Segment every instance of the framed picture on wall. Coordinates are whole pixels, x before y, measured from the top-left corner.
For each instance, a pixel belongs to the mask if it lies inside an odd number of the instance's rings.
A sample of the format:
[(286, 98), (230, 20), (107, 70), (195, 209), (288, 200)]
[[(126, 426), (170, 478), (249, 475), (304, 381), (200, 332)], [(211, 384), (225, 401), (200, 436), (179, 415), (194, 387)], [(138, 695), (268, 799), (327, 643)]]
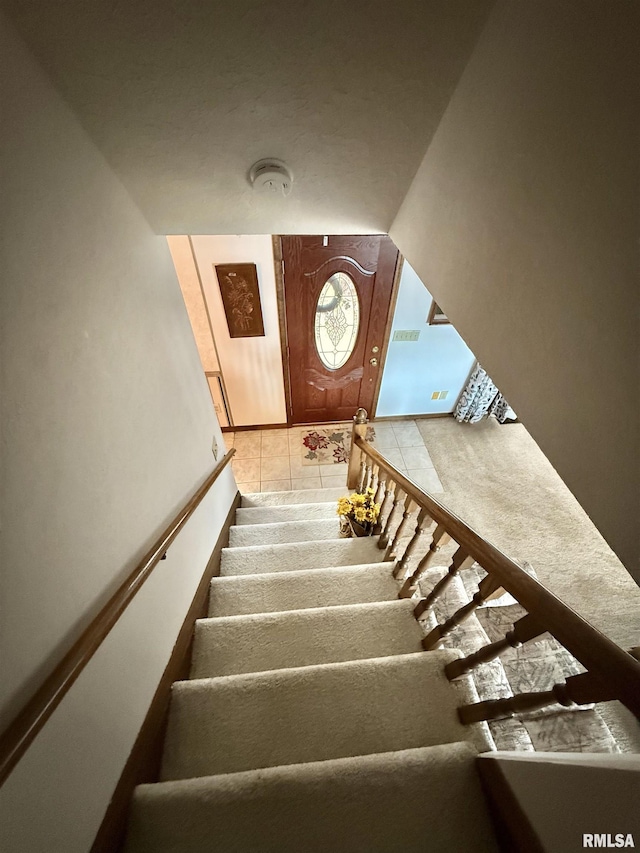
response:
[(449, 324), (450, 322), (447, 317), (434, 300), (433, 299), (427, 320), (427, 324), (432, 325), (445, 324)]
[(256, 265), (251, 263), (214, 265), (218, 281), (230, 338), (265, 336), (257, 274)]

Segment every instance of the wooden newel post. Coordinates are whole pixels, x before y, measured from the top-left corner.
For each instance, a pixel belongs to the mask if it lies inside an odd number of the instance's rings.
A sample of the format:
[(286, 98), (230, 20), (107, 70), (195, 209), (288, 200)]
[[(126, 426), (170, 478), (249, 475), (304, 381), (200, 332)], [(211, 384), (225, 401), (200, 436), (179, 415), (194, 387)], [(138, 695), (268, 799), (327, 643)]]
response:
[(360, 437), (364, 440), (366, 436), (368, 424), (368, 419), (366, 410), (359, 407), (353, 419), (353, 423), (347, 481), (347, 487), (350, 489), (356, 489), (359, 483), (362, 457), (363, 455), (359, 448), (355, 446), (354, 442), (356, 437)]

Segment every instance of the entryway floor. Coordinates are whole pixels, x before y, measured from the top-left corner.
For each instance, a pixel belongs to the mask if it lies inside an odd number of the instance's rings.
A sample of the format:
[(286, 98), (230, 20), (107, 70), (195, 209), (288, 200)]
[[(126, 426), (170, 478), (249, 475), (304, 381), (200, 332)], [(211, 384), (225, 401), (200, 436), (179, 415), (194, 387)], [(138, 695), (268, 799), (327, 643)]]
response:
[[(282, 429), (250, 430), (224, 433), (226, 448), (235, 447), (236, 453), (231, 463), (240, 492), (280, 491), (321, 487), (346, 486), (347, 462), (328, 462), (313, 457), (313, 451), (303, 443), (305, 436), (328, 427), (344, 433), (346, 447), (349, 447), (352, 423), (322, 424)], [(408, 420), (370, 422), (375, 432), (373, 443), (395, 466), (417, 484), (433, 494), (443, 493), (443, 488), (433, 462), (415, 420)], [(312, 438), (308, 443), (312, 448), (314, 443)]]

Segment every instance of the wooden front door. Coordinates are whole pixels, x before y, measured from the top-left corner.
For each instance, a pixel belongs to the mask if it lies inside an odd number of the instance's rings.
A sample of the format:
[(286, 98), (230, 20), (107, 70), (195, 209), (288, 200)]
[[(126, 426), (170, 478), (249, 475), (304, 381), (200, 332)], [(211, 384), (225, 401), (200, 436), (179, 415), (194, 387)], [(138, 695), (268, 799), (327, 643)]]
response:
[(384, 334), (388, 315), (398, 251), (388, 236), (282, 236), (282, 244), (292, 422), (298, 424), (350, 420), (359, 406), (364, 407), (371, 416), (375, 391), (378, 384)]

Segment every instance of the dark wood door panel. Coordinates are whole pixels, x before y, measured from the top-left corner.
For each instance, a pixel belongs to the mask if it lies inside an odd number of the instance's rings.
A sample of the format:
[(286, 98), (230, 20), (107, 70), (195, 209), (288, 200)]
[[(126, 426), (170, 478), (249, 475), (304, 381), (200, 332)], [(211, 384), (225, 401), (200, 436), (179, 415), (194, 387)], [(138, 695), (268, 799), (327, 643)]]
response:
[[(370, 236), (338, 236), (282, 237), (285, 300), (291, 394), (292, 419), (294, 423), (314, 423), (350, 419), (359, 405), (371, 410), (380, 362), (382, 342), (389, 309), (393, 279), (398, 253), (389, 237), (374, 235)], [(355, 288), (355, 299), (339, 284), (330, 286), (332, 297), (324, 300), (321, 313), (325, 326), (324, 340), (330, 335), (338, 354), (331, 355), (338, 360), (345, 358), (341, 335), (343, 326), (349, 336), (349, 325), (345, 319), (345, 310), (355, 314), (351, 301), (357, 301), (359, 308), (358, 332), (349, 357), (337, 367), (328, 367), (320, 357), (316, 343), (315, 320), (319, 297), (329, 278)]]

